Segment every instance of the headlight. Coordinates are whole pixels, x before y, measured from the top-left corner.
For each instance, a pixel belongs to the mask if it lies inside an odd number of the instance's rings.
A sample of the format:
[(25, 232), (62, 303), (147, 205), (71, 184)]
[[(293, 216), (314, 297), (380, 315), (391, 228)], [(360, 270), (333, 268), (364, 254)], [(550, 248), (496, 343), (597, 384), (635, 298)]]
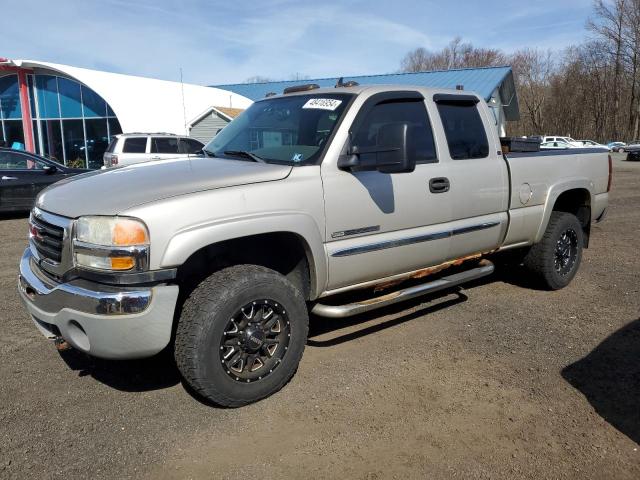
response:
[(88, 216), (79, 218), (75, 225), (75, 237), (73, 241), (73, 247), (75, 264), (80, 267), (100, 270), (117, 271), (145, 271), (148, 265), (149, 249), (149, 236), (147, 228), (143, 222), (133, 218), (117, 217)]

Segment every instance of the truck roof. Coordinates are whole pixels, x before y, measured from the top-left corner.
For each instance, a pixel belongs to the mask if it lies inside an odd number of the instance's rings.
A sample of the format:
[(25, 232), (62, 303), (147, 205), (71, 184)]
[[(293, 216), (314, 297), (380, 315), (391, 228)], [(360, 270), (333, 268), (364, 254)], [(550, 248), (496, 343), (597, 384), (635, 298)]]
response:
[(341, 93), (358, 95), (365, 92), (372, 94), (390, 91), (401, 91), (414, 90), (422, 93), (427, 96), (437, 93), (466, 94), (476, 95), (482, 99), (482, 97), (475, 92), (470, 90), (459, 90), (439, 88), (429, 88), (420, 86), (406, 85), (359, 85), (348, 87), (327, 87), (304, 90), (285, 94), (281, 93), (264, 98), (270, 99), (282, 97), (287, 97), (299, 95), (320, 94), (332, 94)]

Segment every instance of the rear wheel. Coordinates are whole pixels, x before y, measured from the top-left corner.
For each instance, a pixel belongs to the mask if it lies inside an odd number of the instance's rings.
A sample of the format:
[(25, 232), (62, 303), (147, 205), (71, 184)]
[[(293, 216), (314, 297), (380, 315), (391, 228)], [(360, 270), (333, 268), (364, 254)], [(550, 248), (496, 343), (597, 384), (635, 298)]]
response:
[(548, 225), (542, 240), (531, 248), (524, 259), (524, 265), (530, 272), (534, 274), (544, 287), (553, 290), (561, 289), (568, 285), (576, 274), (581, 262), (583, 245), (583, 230), (577, 218), (569, 213), (553, 211), (551, 215)]
[(205, 398), (219, 405), (231, 407), (241, 406), (261, 399), (279, 390), (295, 373), (303, 352), (308, 332), (308, 315), (305, 301), (301, 294), (284, 276), (270, 269), (251, 265), (241, 265), (227, 268), (215, 273), (202, 282), (186, 300), (176, 333), (175, 354), (177, 365), (187, 383)]

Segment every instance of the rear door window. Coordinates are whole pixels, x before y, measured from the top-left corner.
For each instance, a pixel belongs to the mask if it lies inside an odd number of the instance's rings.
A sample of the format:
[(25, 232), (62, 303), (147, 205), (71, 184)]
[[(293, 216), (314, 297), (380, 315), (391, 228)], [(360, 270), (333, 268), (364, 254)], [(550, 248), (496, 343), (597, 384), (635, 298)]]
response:
[(126, 138), (123, 146), (122, 153), (146, 153), (147, 137), (133, 137), (131, 138)]
[(489, 155), (489, 146), (484, 124), (483, 123), (476, 104), (469, 103), (443, 102), (439, 102), (437, 105), (444, 129), (450, 153), (452, 159), (459, 160), (485, 158)]
[(152, 137), (151, 153), (166, 154), (178, 154), (179, 152), (178, 138), (162, 137)]

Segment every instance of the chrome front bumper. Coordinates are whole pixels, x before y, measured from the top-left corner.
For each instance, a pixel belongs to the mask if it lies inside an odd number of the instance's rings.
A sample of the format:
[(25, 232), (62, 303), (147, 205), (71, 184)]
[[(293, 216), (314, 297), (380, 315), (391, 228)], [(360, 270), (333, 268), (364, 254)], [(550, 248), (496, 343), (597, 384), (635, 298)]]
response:
[(41, 272), (30, 250), (26, 249), (20, 262), (20, 274), (18, 280), (18, 287), (22, 300), (39, 330), (48, 338), (61, 336), (76, 348), (94, 356), (105, 358), (136, 358), (150, 356), (162, 350), (169, 343), (178, 291), (177, 285), (158, 285), (151, 287), (111, 287), (83, 280), (76, 280), (66, 283), (55, 283)]

